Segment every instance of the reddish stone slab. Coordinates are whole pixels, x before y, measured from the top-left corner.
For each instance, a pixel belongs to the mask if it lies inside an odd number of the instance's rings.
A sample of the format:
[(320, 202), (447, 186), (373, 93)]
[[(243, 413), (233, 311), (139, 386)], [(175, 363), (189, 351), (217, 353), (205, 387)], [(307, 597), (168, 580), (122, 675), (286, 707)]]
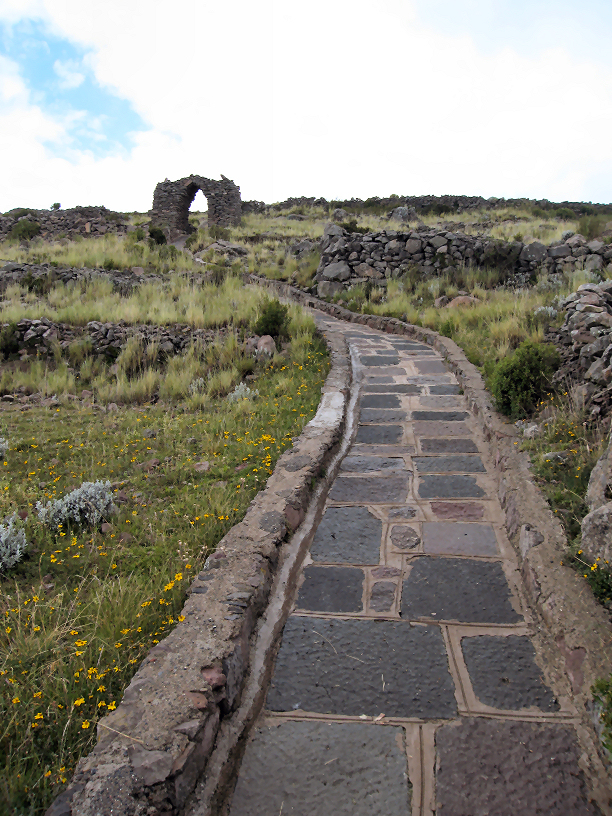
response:
[(484, 514), (484, 507), (480, 504), (469, 502), (431, 502), (431, 509), (438, 518), (445, 519), (476, 521), (483, 518)]

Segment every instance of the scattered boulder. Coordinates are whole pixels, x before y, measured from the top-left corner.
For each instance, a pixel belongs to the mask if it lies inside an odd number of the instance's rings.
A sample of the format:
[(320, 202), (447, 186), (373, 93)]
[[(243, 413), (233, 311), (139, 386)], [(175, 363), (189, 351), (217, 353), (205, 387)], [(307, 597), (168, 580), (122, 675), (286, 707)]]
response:
[(257, 355), (260, 356), (261, 355), (271, 357), (277, 352), (277, 348), (274, 339), (269, 335), (265, 335), (260, 337), (257, 344)]
[(471, 306), (480, 302), (480, 299), (467, 295), (459, 295), (451, 300), (447, 305), (447, 308), (452, 308), (462, 306)]

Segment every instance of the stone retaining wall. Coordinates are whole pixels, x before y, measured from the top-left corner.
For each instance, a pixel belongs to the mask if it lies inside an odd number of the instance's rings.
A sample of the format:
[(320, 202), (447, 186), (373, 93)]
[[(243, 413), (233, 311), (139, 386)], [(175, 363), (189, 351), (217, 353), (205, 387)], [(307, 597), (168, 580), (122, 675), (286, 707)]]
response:
[(193, 583), (182, 613), (186, 618), (150, 652), (125, 691), (121, 705), (98, 723), (98, 742), (92, 753), (79, 762), (72, 782), (47, 811), (47, 816), (130, 816), (154, 814), (179, 815), (198, 778), (204, 773), (222, 719), (237, 709), (250, 657), (251, 635), (267, 601), (273, 578), (283, 557), (283, 543), (304, 518), (312, 493), (313, 482), (322, 475), (343, 433), (347, 394), (352, 376), (344, 338), (328, 339), (333, 365), (324, 386), (322, 401), (317, 414), (291, 448), (282, 455), (264, 490), (255, 497), (243, 520), (228, 532)]
[[(88, 339), (91, 344), (91, 354), (100, 355), (114, 360), (126, 344), (129, 337), (138, 336), (142, 338), (144, 345), (157, 343), (159, 347), (159, 354), (165, 356), (177, 354), (185, 350), (191, 343), (196, 342), (206, 345), (229, 333), (224, 327), (217, 330), (205, 329), (196, 329), (186, 324), (173, 324), (169, 326), (161, 326), (144, 324), (136, 325), (129, 325), (118, 323), (90, 321), (83, 329), (70, 324), (55, 323), (47, 318), (21, 320), (15, 325), (12, 339), (15, 345), (14, 353), (18, 353), (23, 357), (28, 355), (43, 356), (53, 353), (53, 348), (57, 345), (66, 350), (71, 343), (79, 339)], [(10, 324), (0, 324), (0, 329), (6, 332), (10, 329)]]
[(415, 230), (401, 231), (390, 230), (367, 234), (349, 233), (337, 224), (327, 223), (321, 245), (322, 254), (316, 277), (319, 297), (329, 297), (351, 286), (368, 281), (378, 286), (386, 286), (388, 279), (397, 277), (414, 268), (424, 275), (454, 274), (458, 266), (490, 267), (499, 269), (507, 279), (513, 279), (519, 285), (524, 285), (537, 270), (541, 269), (552, 274), (584, 269), (599, 273), (612, 267), (612, 246), (599, 241), (588, 241), (580, 235), (575, 235), (564, 241), (547, 246), (539, 242), (527, 244), (492, 239), (422, 226)]

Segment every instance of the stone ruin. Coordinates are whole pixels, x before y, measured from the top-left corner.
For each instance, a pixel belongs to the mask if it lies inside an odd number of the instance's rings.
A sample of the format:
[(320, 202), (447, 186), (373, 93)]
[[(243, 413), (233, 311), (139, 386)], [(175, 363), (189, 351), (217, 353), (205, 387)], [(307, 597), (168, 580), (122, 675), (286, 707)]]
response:
[(154, 192), (153, 205), (150, 213), (151, 225), (161, 228), (171, 240), (182, 234), (187, 234), (193, 231), (188, 220), (190, 207), (199, 189), (206, 196), (208, 203), (208, 224), (214, 224), (224, 227), (238, 225), (241, 219), (242, 211), (240, 188), (231, 180), (222, 175), (220, 181), (212, 180), (200, 176), (193, 175), (176, 181), (166, 180), (157, 184)]

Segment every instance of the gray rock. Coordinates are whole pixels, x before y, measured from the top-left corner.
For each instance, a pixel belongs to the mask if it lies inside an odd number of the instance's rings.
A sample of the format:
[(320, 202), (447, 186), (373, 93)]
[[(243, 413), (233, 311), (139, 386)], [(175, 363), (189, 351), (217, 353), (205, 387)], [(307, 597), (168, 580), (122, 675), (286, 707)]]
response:
[(607, 493), (609, 487), (612, 483), (612, 441), (606, 451), (598, 461), (592, 470), (586, 495), (586, 501), (591, 512), (604, 505), (608, 502)]
[(348, 221), (349, 215), (347, 211), (341, 208), (338, 208), (333, 211), (332, 215), (332, 219), (337, 222)]
[(525, 246), (524, 246), (520, 254), (519, 259), (523, 261), (540, 263), (545, 259), (548, 253), (547, 247), (543, 244), (539, 242), (534, 242)]
[(603, 260), (601, 255), (595, 254), (590, 254), (585, 259), (584, 266), (585, 270), (592, 271), (600, 271), (603, 266)]
[(582, 532), (581, 547), (583, 552), (593, 564), (600, 558), (600, 564), (603, 568), (612, 558), (612, 502), (608, 502), (587, 515), (582, 522)]
[(318, 296), (321, 298), (333, 297), (337, 293), (343, 290), (343, 286), (342, 283), (335, 281), (321, 281), (318, 285), (317, 290)]
[(570, 247), (566, 244), (559, 244), (561, 245), (553, 246), (549, 247), (548, 252), (549, 257), (554, 258), (563, 258), (571, 255), (571, 251)]
[(422, 248), (422, 243), (420, 239), (416, 238), (412, 238), (406, 241), (406, 250), (409, 254), (413, 254), (420, 253)]
[(326, 280), (333, 281), (337, 280), (342, 281), (348, 280), (351, 275), (351, 270), (348, 264), (342, 260), (328, 265), (323, 269), (321, 274)]

